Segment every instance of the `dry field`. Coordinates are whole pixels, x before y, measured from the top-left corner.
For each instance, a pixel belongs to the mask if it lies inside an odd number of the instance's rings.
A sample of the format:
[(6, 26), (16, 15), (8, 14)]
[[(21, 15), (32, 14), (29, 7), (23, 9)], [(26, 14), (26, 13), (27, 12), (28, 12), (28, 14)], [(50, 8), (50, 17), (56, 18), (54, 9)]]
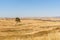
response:
[(42, 20), (34, 19), (36, 20), (30, 19), (26, 20), (28, 19), (21, 19), (21, 22), (18, 24), (17, 25), (14, 19), (0, 19), (0, 40), (60, 40), (60, 22), (58, 21), (56, 21), (52, 20), (54, 21), (46, 20)]

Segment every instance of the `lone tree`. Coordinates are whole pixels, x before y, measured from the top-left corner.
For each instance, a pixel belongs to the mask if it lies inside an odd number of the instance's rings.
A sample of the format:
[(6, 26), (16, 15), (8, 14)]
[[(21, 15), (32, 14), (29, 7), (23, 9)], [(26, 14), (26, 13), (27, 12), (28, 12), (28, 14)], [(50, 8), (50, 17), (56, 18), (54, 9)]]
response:
[(16, 17), (15, 19), (16, 23), (17, 23), (21, 22), (20, 18)]

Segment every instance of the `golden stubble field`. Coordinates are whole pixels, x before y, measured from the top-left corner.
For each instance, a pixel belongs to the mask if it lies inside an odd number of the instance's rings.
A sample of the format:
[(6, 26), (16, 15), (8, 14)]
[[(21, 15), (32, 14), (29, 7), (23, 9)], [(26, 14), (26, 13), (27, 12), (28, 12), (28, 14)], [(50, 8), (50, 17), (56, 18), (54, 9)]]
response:
[(21, 19), (21, 22), (17, 24), (16, 23), (14, 19), (0, 19), (0, 40), (60, 40), (60, 22), (58, 21), (53, 21), (55, 20), (51, 21), (50, 20), (48, 21), (40, 20), (36, 19), (38, 20), (32, 19)]

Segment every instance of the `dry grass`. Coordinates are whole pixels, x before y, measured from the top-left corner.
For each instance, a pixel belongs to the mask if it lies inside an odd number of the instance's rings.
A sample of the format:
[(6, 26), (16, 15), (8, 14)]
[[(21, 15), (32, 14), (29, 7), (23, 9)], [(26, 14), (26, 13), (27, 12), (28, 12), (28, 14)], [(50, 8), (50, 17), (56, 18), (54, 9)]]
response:
[(10, 20), (0, 19), (0, 40), (60, 40), (60, 22), (58, 21), (48, 21), (44, 20), (46, 21), (42, 20), (29, 20), (31, 19), (28, 20), (24, 19), (26, 20), (21, 20), (21, 23), (17, 24), (15, 23), (14, 19), (12, 20), (11, 18)]

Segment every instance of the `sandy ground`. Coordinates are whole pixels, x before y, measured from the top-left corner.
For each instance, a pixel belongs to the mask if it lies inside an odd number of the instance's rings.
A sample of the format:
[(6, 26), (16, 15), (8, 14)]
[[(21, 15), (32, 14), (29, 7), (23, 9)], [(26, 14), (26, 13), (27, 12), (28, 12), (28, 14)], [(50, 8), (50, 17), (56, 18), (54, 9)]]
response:
[(20, 20), (22, 21), (18, 23), (14, 22), (16, 21), (11, 19), (11, 20), (0, 19), (0, 40), (60, 40), (60, 22), (58, 21), (51, 21), (37, 20), (31, 20), (33, 19), (29, 20)]

